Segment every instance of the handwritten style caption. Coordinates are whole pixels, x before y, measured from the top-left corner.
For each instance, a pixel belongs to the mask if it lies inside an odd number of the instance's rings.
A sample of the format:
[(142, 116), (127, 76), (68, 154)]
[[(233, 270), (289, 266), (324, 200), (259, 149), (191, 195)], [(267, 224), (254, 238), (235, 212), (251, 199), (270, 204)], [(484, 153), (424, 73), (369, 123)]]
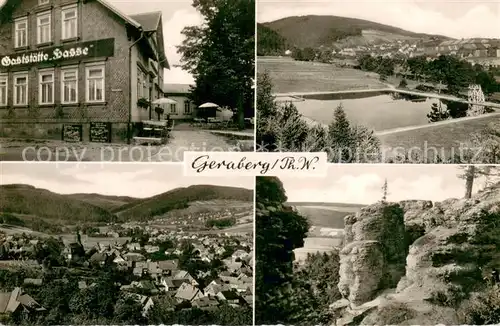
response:
[(276, 176), (304, 175), (311, 176), (326, 176), (327, 168), (327, 158), (326, 153), (269, 153), (247, 152), (184, 152), (184, 171), (186, 176)]

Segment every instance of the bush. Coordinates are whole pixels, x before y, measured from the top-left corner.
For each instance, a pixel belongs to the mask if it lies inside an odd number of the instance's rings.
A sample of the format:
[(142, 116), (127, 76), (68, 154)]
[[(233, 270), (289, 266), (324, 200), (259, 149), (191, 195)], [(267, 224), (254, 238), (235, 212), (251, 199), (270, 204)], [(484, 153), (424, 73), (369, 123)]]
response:
[(25, 222), (21, 219), (14, 215), (9, 213), (2, 213), (4, 214), (0, 215), (0, 223), (2, 224), (6, 224), (18, 226), (25, 226)]
[(459, 318), (462, 324), (479, 325), (495, 325), (500, 323), (500, 284), (496, 284), (486, 289), (484, 293), (477, 294), (462, 304), (458, 311)]
[(210, 219), (206, 221), (206, 227), (211, 228), (215, 226), (215, 227), (220, 228), (227, 228), (232, 226), (236, 224), (236, 219), (234, 218), (223, 218), (221, 219)]
[(137, 102), (137, 106), (141, 108), (148, 108), (150, 104), (150, 102), (145, 98), (139, 98)]

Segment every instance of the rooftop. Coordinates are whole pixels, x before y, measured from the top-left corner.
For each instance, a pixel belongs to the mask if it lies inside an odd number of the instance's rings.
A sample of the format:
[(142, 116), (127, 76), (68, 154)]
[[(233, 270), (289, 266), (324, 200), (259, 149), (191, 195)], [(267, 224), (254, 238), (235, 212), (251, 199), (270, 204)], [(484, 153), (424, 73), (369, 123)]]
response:
[(156, 31), (162, 15), (160, 11), (154, 11), (156, 12), (138, 13), (140, 14), (130, 15), (130, 17), (135, 21), (136, 21), (142, 26), (143, 30), (147, 32), (152, 31)]
[(186, 94), (190, 93), (190, 87), (193, 85), (189, 84), (164, 84), (164, 86), (163, 88), (165, 93), (176, 94)]

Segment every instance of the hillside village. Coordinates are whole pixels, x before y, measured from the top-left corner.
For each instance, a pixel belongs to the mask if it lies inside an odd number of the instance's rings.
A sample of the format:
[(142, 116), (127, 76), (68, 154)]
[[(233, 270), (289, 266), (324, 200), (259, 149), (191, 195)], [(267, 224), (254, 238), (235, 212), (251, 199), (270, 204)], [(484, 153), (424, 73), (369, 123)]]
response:
[[(10, 235), (2, 234), (0, 249), (0, 272), (25, 267), (36, 270), (39, 277), (22, 279), (22, 284), (0, 294), (0, 314), (15, 313), (19, 310), (29, 314), (36, 314), (45, 311), (44, 302), (38, 302), (30, 296), (30, 288), (44, 285), (44, 271), (48, 268), (47, 257), (43, 257), (44, 249), (56, 243), (62, 244), (59, 251), (61, 266), (56, 267), (89, 272), (111, 266), (129, 274), (131, 282), (119, 285), (123, 296), (131, 296), (142, 305), (144, 317), (159, 299), (171, 298), (171, 308), (213, 310), (224, 304), (235, 306), (251, 306), (253, 299), (252, 267), (253, 263), (252, 239), (250, 235), (224, 233), (200, 235), (174, 231), (165, 232), (149, 227), (130, 229), (136, 235), (128, 238), (110, 238), (105, 241), (94, 242), (91, 238), (77, 235), (75, 241), (37, 238), (26, 234), (18, 235)], [(78, 288), (82, 290), (96, 285), (91, 277), (81, 277), (78, 282)], [(201, 269), (194, 271), (187, 270), (195, 261)]]
[[(3, 186), (2, 198), (4, 202), (0, 208), (0, 321), (9, 324), (49, 324), (148, 324), (171, 323), (188, 324), (211, 323), (225, 324), (229, 323), (248, 324), (252, 317), (253, 293), (253, 206), (251, 189), (210, 186), (195, 186), (177, 189), (145, 199), (106, 197), (96, 194), (63, 195), (23, 185)], [(44, 221), (43, 225), (58, 225), (58, 227), (32, 229), (33, 221)], [(68, 219), (65, 213), (73, 212), (74, 220)], [(87, 218), (94, 213), (98, 218)]]
[(386, 57), (387, 58), (408, 58), (424, 56), (430, 59), (439, 57), (441, 55), (454, 55), (469, 62), (496, 66), (500, 66), (500, 39), (485, 39), (476, 38), (472, 39), (450, 40), (436, 40), (422, 41), (398, 40), (393, 42), (353, 47), (342, 47), (332, 50), (332, 55), (345, 58), (354, 57), (358, 57), (366, 55)]
[[(409, 58), (424, 57), (428, 60), (432, 60), (437, 58), (442, 55), (451, 55), (464, 60), (472, 64), (479, 64), (486, 67), (500, 67), (500, 39), (462, 39), (460, 40), (395, 40), (388, 42), (360, 45), (334, 44), (332, 49), (325, 46), (321, 46), (315, 51), (315, 58), (328, 61), (356, 59), (366, 56), (378, 57), (403, 60)], [(284, 51), (284, 55), (294, 56), (294, 52), (303, 50), (297, 49), (289, 50)]]
[(430, 60), (443, 55), (452, 55), (468, 61), (472, 64), (480, 64), (484, 66), (500, 67), (500, 39), (482, 38), (469, 38), (455, 39), (439, 35), (422, 34), (404, 30), (391, 26), (354, 18), (331, 16), (311, 16), (289, 17), (258, 25), (259, 41), (258, 55), (276, 55), (298, 57), (305, 57), (311, 59), (311, 54), (322, 61), (331, 61), (335, 59), (356, 59), (367, 55), (375, 57), (398, 59), (404, 59), (424, 56)]

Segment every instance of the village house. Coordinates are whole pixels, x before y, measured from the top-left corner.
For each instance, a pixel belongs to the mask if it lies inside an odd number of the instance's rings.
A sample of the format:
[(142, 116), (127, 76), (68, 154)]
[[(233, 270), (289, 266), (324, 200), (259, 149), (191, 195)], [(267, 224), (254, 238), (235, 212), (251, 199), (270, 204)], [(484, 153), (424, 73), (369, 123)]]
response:
[(137, 251), (141, 250), (141, 245), (138, 243), (130, 243), (126, 245), (127, 249), (130, 251)]
[(124, 142), (132, 136), (142, 121), (151, 119), (155, 114), (148, 103), (163, 96), (164, 72), (169, 66), (165, 53), (163, 35), (163, 25), (161, 12), (127, 15), (117, 9), (105, 0), (7, 0), (1, 16), (0, 33), (9, 37), (0, 44), (0, 111), (3, 111), (0, 123), (2, 133), (14, 137), (54, 138), (69, 141)]
[(238, 305), (239, 305), (241, 299), (242, 299), (240, 295), (237, 292), (233, 291), (222, 291), (217, 294), (217, 298), (222, 301), (225, 301), (231, 305), (235, 306)]
[(175, 260), (166, 260), (162, 261), (159, 261), (158, 264), (159, 268), (162, 272), (163, 275), (172, 275), (174, 271), (177, 271), (178, 269), (178, 262)]
[(192, 306), (202, 310), (212, 310), (216, 309), (219, 303), (216, 298), (208, 297), (203, 297), (193, 300), (191, 303)]
[(150, 309), (154, 306), (154, 302), (152, 298), (147, 296), (133, 293), (127, 293), (126, 297), (130, 297), (141, 304), (142, 308), (142, 316), (146, 316)]
[(23, 282), (24, 284), (24, 285), (41, 286), (43, 284), (43, 280), (40, 278), (35, 279), (31, 278), (25, 278)]
[(191, 284), (187, 283), (183, 283), (176, 292), (175, 297), (176, 298), (178, 302), (188, 301), (190, 302), (198, 299), (204, 297), (203, 293), (195, 286)]
[(170, 118), (175, 119), (190, 119), (195, 117), (195, 112), (196, 108), (195, 105), (188, 97), (190, 90), (191, 85), (187, 84), (164, 84), (164, 88), (165, 96), (177, 102), (178, 103), (170, 104), (165, 113), (170, 115)]
[(176, 291), (180, 288), (182, 284), (186, 283), (190, 284), (190, 281), (185, 279), (176, 279), (169, 277), (161, 277), (160, 279), (159, 286), (162, 287), (165, 292), (169, 292)]
[(17, 287), (10, 292), (0, 292), (0, 315), (3, 314), (14, 313), (20, 310), (26, 313), (40, 312), (45, 310), (45, 308), (35, 301), (32, 297), (27, 294), (23, 294), (22, 288)]
[(197, 281), (186, 271), (180, 270), (175, 274), (173, 278), (176, 279), (188, 280), (188, 282), (194, 286), (198, 286), (199, 285)]

